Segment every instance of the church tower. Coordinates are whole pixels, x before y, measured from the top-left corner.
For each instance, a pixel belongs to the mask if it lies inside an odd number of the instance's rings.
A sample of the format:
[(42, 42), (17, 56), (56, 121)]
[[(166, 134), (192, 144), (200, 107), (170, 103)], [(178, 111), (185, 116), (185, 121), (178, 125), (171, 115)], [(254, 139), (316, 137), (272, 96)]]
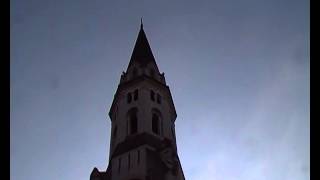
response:
[(141, 22), (140, 30), (135, 44), (127, 70), (122, 75), (109, 112), (109, 116), (111, 120), (111, 134), (109, 160), (108, 167), (106, 171), (99, 172), (97, 168), (94, 168), (90, 176), (90, 180), (185, 180), (177, 151), (175, 128), (176, 112), (170, 90), (165, 81), (164, 73), (160, 73), (153, 55)]

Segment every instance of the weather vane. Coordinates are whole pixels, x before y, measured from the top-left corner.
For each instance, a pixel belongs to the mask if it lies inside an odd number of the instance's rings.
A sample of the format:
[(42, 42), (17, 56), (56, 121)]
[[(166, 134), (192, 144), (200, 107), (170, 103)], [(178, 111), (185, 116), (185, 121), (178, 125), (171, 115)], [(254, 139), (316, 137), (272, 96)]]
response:
[(143, 24), (142, 17), (141, 18), (141, 28), (143, 28)]

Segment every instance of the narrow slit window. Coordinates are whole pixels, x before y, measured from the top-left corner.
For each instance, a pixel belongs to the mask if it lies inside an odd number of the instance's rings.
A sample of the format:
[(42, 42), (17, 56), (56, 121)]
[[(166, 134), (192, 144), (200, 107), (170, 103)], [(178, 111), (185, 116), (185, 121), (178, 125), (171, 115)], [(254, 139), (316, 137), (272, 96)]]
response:
[(154, 91), (151, 90), (150, 93), (150, 97), (152, 101), (155, 101), (155, 95)]
[(119, 158), (118, 169), (118, 173), (120, 173), (121, 165), (121, 157)]
[(137, 161), (138, 165), (140, 162), (140, 150), (138, 150), (137, 154), (138, 153), (137, 157)]
[(126, 130), (128, 136), (129, 134), (129, 119), (126, 123)]
[(158, 93), (157, 95), (157, 103), (160, 104), (161, 104), (161, 97)]
[(130, 154), (128, 154), (128, 170), (130, 170), (130, 163), (131, 159)]

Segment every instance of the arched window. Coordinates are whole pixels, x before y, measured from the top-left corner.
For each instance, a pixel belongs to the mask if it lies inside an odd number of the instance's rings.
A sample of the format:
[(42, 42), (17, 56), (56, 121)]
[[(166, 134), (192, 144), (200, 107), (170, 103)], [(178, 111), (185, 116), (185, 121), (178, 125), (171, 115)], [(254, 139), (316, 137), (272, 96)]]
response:
[(131, 103), (132, 99), (132, 97), (131, 93), (128, 93), (127, 96), (127, 103)]
[(157, 114), (153, 113), (152, 116), (152, 131), (157, 134), (159, 135), (160, 134), (159, 121), (159, 116)]
[(138, 98), (138, 90), (137, 88), (134, 92), (134, 100), (135, 102)]
[(137, 133), (138, 129), (138, 125), (137, 110), (136, 108), (131, 108), (133, 109), (129, 110), (128, 115), (128, 121), (127, 125), (128, 129), (128, 133), (129, 135)]
[(153, 110), (152, 108), (152, 132), (158, 135), (162, 135), (162, 119), (160, 111), (154, 108)]

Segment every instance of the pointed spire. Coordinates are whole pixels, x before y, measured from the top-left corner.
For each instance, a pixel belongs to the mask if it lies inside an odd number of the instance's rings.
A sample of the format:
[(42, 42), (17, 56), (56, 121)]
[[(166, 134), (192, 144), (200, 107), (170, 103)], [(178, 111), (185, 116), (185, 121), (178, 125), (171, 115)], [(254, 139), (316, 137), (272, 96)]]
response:
[(155, 59), (154, 57), (148, 41), (145, 33), (143, 29), (143, 25), (142, 18), (141, 19), (140, 29), (134, 48), (131, 57), (128, 67), (128, 68), (133, 64), (138, 64), (142, 66), (142, 67), (145, 66), (151, 62), (155, 63), (156, 65)]

